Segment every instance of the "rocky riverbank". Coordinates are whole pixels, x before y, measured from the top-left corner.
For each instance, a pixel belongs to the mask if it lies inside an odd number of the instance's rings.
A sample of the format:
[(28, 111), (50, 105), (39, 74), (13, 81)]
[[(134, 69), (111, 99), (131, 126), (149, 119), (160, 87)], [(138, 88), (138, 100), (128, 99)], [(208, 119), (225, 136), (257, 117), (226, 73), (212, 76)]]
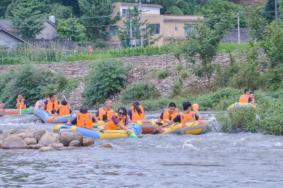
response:
[(69, 130), (65, 130), (59, 133), (55, 133), (42, 129), (34, 129), (29, 128), (25, 129), (12, 129), (8, 130), (0, 131), (0, 149), (32, 149), (42, 151), (57, 150), (68, 149), (76, 147), (81, 147), (90, 146), (94, 144), (94, 139), (84, 137), (75, 132)]

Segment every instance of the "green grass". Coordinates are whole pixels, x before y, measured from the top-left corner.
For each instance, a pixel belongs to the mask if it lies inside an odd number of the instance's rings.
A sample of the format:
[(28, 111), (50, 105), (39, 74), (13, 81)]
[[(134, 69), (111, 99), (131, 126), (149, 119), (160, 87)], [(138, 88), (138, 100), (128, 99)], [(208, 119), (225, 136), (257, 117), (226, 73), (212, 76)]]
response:
[(222, 52), (226, 53), (231, 52), (238, 50), (240, 51), (247, 50), (251, 48), (251, 45), (248, 43), (240, 43), (242, 44), (234, 43), (220, 43), (218, 48), (218, 52)]

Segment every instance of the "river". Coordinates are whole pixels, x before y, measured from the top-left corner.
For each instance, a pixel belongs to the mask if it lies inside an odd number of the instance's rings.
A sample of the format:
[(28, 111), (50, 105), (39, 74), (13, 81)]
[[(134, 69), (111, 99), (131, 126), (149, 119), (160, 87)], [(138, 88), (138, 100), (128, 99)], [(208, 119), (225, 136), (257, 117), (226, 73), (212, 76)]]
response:
[[(264, 188), (268, 187), (275, 188), (283, 188), (283, 137), (249, 133), (227, 134), (219, 132), (211, 132), (200, 136), (184, 135), (147, 135), (137, 139), (123, 139), (107, 141), (98, 140), (94, 146), (69, 150), (43, 152), (30, 150), (0, 150), (0, 187), (52, 187), (56, 188), (60, 186), (71, 187), (149, 187), (225, 187), (233, 188), (248, 187)], [(24, 127), (43, 127), (50, 128), (50, 125), (44, 125), (38, 122), (30, 124), (30, 120), (35, 121), (32, 116), (17, 118), (0, 117), (0, 129), (14, 128), (15, 126)], [(101, 143), (107, 143), (114, 145), (112, 149), (100, 147)]]

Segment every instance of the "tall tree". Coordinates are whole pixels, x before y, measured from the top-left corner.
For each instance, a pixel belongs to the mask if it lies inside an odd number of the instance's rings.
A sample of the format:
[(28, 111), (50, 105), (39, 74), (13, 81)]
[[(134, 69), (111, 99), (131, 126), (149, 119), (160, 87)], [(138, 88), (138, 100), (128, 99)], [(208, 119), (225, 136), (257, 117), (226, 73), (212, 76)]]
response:
[(8, 8), (6, 13), (12, 20), (14, 26), (17, 31), (24, 37), (29, 38), (33, 38), (41, 31), (46, 14), (45, 14), (48, 9), (48, 7), (46, 1), (36, 0), (15, 0)]
[(115, 22), (111, 19), (112, 9), (112, 0), (102, 0), (104, 1), (98, 0), (78, 0), (80, 9), (82, 14), (83, 15), (79, 18), (81, 19), (81, 23), (87, 28), (87, 33), (88, 37), (92, 40), (101, 39), (105, 39), (109, 36), (108, 35), (107, 29), (109, 25), (114, 23)]
[[(264, 8), (264, 12), (263, 13), (266, 19), (270, 22), (274, 20), (275, 18), (275, 0), (268, 0)], [(278, 2), (277, 7), (279, 12), (280, 0), (276, 1)]]
[(74, 41), (82, 41), (86, 39), (86, 28), (81, 24), (80, 24), (76, 18), (69, 18), (67, 19), (62, 20), (64, 19), (58, 21), (57, 30), (58, 28), (58, 33), (60, 37), (61, 38), (65, 38), (70, 39)]
[(6, 10), (9, 5), (12, 1), (13, 0), (1, 0), (0, 3), (0, 17), (4, 17), (5, 15)]

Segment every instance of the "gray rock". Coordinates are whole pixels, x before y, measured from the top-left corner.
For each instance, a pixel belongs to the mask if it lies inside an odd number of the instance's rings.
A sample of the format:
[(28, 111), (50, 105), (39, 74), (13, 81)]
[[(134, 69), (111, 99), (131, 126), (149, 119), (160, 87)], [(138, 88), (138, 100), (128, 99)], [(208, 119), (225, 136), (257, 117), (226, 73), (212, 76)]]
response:
[(64, 147), (65, 146), (61, 143), (53, 143), (52, 142), (51, 147), (58, 150), (59, 149), (63, 149)]
[(37, 144), (37, 140), (34, 138), (28, 138), (30, 137), (24, 139), (24, 140), (27, 145), (33, 145)]
[(11, 135), (9, 136), (3, 140), (2, 147), (4, 149), (25, 149), (29, 147), (27, 145), (22, 138), (17, 135)]
[(0, 130), (0, 134), (4, 133), (3, 132), (1, 128)]
[(30, 150), (31, 149), (39, 149), (43, 147), (43, 146), (39, 144), (34, 144), (36, 145), (30, 145), (28, 146)]
[(103, 143), (101, 146), (101, 147), (106, 148), (113, 148), (113, 145), (109, 143)]
[(70, 147), (80, 147), (81, 146), (81, 142), (78, 140), (72, 140), (69, 144)]
[(32, 137), (32, 135), (31, 130), (27, 130), (24, 132), (18, 133), (17, 135), (21, 137), (23, 139), (27, 138)]
[(54, 149), (50, 146), (46, 146), (42, 147), (38, 150), (44, 152), (53, 150)]
[(54, 143), (58, 142), (59, 140), (59, 135), (54, 133), (48, 132), (46, 132), (40, 139), (38, 143), (39, 144), (44, 146), (48, 146), (53, 144)]
[(70, 142), (74, 140), (76, 140), (80, 141), (81, 144), (82, 142), (83, 137), (79, 134), (78, 133), (67, 130), (68, 131), (64, 131), (60, 133), (59, 139), (60, 143), (61, 143), (65, 146), (69, 146)]
[(83, 141), (82, 145), (85, 146), (89, 146), (94, 144), (94, 139), (85, 137), (83, 137)]
[(46, 131), (44, 130), (34, 130), (32, 133), (32, 137), (36, 139), (37, 141), (38, 143), (40, 139), (43, 135), (44, 135)]

